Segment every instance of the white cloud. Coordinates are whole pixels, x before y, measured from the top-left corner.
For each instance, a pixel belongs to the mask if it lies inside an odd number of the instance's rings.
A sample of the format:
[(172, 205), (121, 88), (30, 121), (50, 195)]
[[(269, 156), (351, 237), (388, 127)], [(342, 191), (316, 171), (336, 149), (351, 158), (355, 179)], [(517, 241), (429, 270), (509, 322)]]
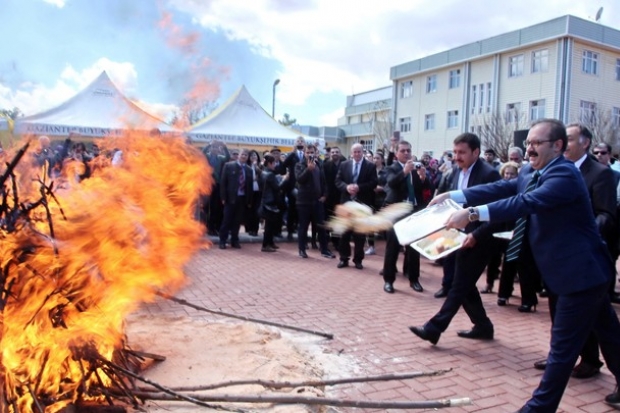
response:
[(283, 71), (277, 75), (282, 80), (278, 90), (278, 99), (284, 103), (301, 105), (315, 92), (337, 92), (348, 94), (390, 85), (389, 68), (423, 56), (463, 44), (524, 27), (566, 14), (572, 14), (585, 18), (596, 13), (596, 7), (565, 0), (552, 0), (542, 3), (538, 0), (524, 0), (520, 2), (471, 1), (446, 0), (442, 1), (424, 0), (405, 2), (401, 0), (384, 0), (376, 5), (360, 3), (356, 0), (326, 0), (281, 2), (272, 0), (214, 0), (207, 2), (192, 0), (169, 0), (172, 5), (194, 16), (195, 20), (207, 28), (225, 33), (229, 39), (247, 41), (256, 53), (275, 59), (282, 63)]
[(323, 115), (319, 118), (319, 124), (324, 125), (337, 125), (338, 122), (337, 122), (340, 117), (344, 116), (344, 108), (340, 108), (338, 109), (333, 111), (329, 113), (327, 113)]
[(63, 8), (65, 6), (66, 2), (65, 0), (42, 0), (46, 3), (51, 4), (59, 8)]
[[(78, 71), (73, 66), (68, 65), (64, 68), (57, 81), (51, 86), (33, 83), (22, 83), (15, 91), (1, 84), (0, 85), (0, 107), (7, 108), (17, 107), (27, 116), (36, 114), (54, 108), (77, 94), (93, 81), (105, 70), (113, 82), (128, 98), (133, 99), (137, 85), (138, 75), (133, 64), (126, 62), (115, 62), (105, 58), (101, 58), (88, 68)], [(140, 106), (144, 107), (148, 111), (162, 118), (168, 118), (177, 107), (173, 105), (159, 103), (139, 102)]]

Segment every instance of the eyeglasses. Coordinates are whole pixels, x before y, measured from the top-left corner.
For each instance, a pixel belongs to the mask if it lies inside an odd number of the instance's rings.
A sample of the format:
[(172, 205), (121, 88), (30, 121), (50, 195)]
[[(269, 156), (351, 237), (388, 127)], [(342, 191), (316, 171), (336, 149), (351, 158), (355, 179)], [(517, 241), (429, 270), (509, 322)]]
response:
[(596, 155), (606, 155), (609, 153), (606, 151), (593, 151), (593, 154)]
[(523, 142), (523, 147), (525, 148), (531, 145), (533, 148), (537, 148), (538, 147), (543, 143), (552, 142), (556, 140), (548, 139), (550, 140), (537, 140), (539, 141), (533, 140), (535, 141), (525, 140)]

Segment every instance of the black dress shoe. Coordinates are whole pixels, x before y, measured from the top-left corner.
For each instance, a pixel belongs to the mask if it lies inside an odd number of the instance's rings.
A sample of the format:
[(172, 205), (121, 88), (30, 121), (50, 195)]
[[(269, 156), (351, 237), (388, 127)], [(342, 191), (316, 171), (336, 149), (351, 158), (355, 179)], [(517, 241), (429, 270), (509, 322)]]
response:
[(484, 288), (480, 290), (480, 293), (485, 294), (489, 294), (493, 292), (492, 289), (492, 285), (488, 285), (488, 283)]
[(224, 243), (220, 242), (219, 245), (219, 249), (226, 249), (227, 247), (226, 248), (226, 243)]
[(328, 250), (325, 250), (321, 252), (321, 255), (326, 258), (335, 258), (335, 256), (332, 252)]
[(493, 330), (483, 330), (474, 328), (470, 330), (462, 330), (457, 332), (457, 335), (462, 338), (474, 339), (483, 340), (493, 340), (494, 336)]
[(605, 397), (605, 403), (619, 410), (620, 410), (620, 392), (617, 386), (614, 392), (615, 393), (610, 394)]
[(601, 362), (598, 366), (587, 362), (582, 361), (574, 367), (571, 376), (575, 378), (582, 379), (594, 377), (600, 373), (600, 366), (602, 366)]
[(434, 295), (435, 298), (442, 298), (447, 297), (448, 293), (448, 290), (442, 287)]
[(355, 262), (354, 265), (355, 263), (355, 268), (359, 270), (362, 270), (364, 268), (361, 262)]
[(308, 258), (308, 256), (305, 250), (301, 250), (300, 248), (299, 252), (299, 256), (302, 258)]
[(423, 292), (423, 288), (419, 282), (420, 281), (415, 280), (415, 281), (410, 282), (410, 285), (413, 290), (417, 292)]
[(545, 360), (539, 360), (535, 362), (534, 363), (534, 368), (538, 370), (545, 370), (547, 365), (547, 359), (543, 359)]
[(386, 293), (390, 293), (391, 294), (395, 292), (394, 288), (392, 283), (387, 283), (387, 281), (384, 285), (384, 288), (383, 288)]
[(241, 246), (239, 242), (235, 242), (237, 243), (231, 243), (231, 247), (237, 249), (241, 249)]
[(422, 326), (411, 326), (409, 328), (411, 332), (420, 338), (426, 341), (428, 341), (434, 345), (436, 345), (440, 337), (440, 334), (434, 334), (429, 332)]
[(338, 264), (337, 263), (337, 268), (341, 268), (348, 267), (349, 265), (347, 260), (340, 260)]
[(536, 304), (523, 304), (518, 307), (518, 311), (523, 313), (536, 312)]
[(546, 289), (544, 289), (539, 292), (539, 297), (545, 298), (548, 297), (548, 293)]

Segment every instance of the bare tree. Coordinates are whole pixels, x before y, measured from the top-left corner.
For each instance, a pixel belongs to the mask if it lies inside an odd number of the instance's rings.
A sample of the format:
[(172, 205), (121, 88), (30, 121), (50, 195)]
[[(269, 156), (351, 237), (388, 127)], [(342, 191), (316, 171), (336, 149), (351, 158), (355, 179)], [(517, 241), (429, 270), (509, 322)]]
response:
[(376, 145), (375, 148), (379, 148), (383, 147), (388, 143), (393, 131), (393, 127), (390, 114), (391, 108), (390, 102), (386, 100), (384, 101), (376, 102), (371, 110), (367, 111), (367, 116), (370, 120), (368, 128), (369, 130), (369, 135), (373, 135), (375, 140)]
[(503, 113), (495, 112), (487, 113), (481, 116), (475, 117), (473, 123), (475, 132), (480, 138), (483, 149), (493, 149), (498, 157), (504, 162), (508, 160), (508, 149), (514, 145), (513, 135), (516, 130), (524, 129), (528, 127), (525, 113), (521, 112), (517, 106)]
[(209, 100), (185, 99), (180, 103), (180, 109), (175, 113), (173, 115), (169, 122), (175, 126), (184, 127), (191, 125), (203, 119), (215, 110), (219, 105), (214, 101)]
[(620, 113), (613, 113), (611, 109), (603, 109), (600, 105), (595, 103), (590, 108), (581, 110), (578, 121), (581, 124), (587, 127), (593, 135), (592, 146), (602, 142), (609, 144), (613, 148), (618, 148), (620, 145)]
[(4, 117), (5, 118), (14, 120), (24, 115), (18, 107), (14, 107), (13, 109), (0, 109), (0, 117)]
[(284, 113), (283, 118), (284, 119), (277, 121), (281, 124), (285, 126), (289, 126), (294, 124), (297, 122), (296, 118), (291, 118), (289, 114), (288, 113)]

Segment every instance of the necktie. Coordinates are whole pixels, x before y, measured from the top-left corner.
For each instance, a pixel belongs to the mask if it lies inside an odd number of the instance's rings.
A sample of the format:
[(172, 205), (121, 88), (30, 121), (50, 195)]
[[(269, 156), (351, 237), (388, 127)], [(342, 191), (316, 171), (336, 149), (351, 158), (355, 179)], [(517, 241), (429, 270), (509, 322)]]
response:
[(245, 195), (245, 178), (243, 166), (240, 166), (239, 183), (238, 195)]
[(413, 179), (411, 173), (406, 177), (407, 182), (408, 194), (408, 201), (415, 205), (417, 204), (415, 196), (415, 193), (413, 183)]
[[(508, 245), (505, 256), (507, 262), (516, 260), (520, 253), (529, 217), (529, 216), (522, 217), (517, 220), (515, 228), (513, 232), (513, 236)], [(533, 175), (524, 192), (525, 193), (529, 192), (535, 188), (540, 175), (539, 171), (536, 171)]]
[(353, 175), (353, 182), (356, 183), (357, 183), (358, 178), (359, 174), (359, 162), (356, 162), (355, 165)]

